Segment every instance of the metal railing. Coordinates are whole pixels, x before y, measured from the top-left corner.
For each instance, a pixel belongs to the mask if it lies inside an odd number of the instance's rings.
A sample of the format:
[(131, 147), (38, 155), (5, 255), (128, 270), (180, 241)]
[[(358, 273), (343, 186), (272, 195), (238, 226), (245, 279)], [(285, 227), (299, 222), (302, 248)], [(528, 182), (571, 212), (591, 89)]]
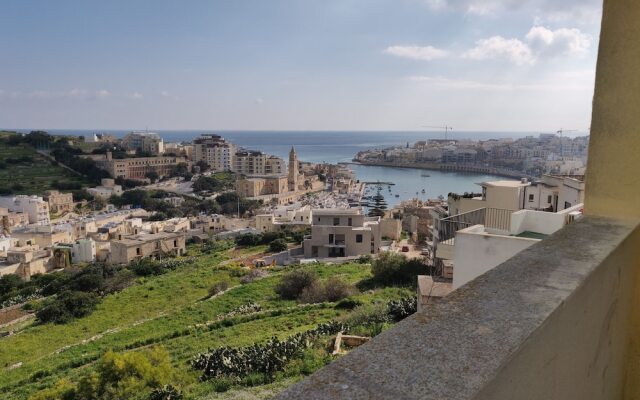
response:
[(490, 208), (481, 208), (464, 213), (459, 214), (435, 221), (436, 226), (436, 230), (438, 234), (437, 241), (441, 243), (454, 238), (456, 232), (474, 225), (483, 225), (487, 228), (505, 231), (510, 231), (511, 215), (514, 211), (508, 209)]
[(454, 238), (457, 231), (475, 225), (484, 224), (486, 215), (485, 208), (482, 208), (470, 211), (465, 213), (459, 214), (435, 221), (436, 227), (438, 233), (437, 242), (443, 242)]
[(485, 227), (493, 229), (505, 231), (509, 231), (511, 227), (511, 216), (514, 211), (508, 209), (490, 208), (486, 208), (485, 217)]

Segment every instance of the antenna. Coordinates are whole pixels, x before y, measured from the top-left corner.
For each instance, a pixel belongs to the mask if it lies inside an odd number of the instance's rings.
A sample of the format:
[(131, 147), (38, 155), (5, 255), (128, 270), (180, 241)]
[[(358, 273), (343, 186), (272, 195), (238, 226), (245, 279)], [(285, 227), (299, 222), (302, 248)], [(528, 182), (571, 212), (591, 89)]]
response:
[(447, 135), (448, 131), (452, 131), (453, 129), (452, 127), (447, 125), (443, 126), (430, 126), (424, 125), (421, 127), (425, 128), (444, 129), (445, 131), (445, 140), (449, 140), (447, 139)]

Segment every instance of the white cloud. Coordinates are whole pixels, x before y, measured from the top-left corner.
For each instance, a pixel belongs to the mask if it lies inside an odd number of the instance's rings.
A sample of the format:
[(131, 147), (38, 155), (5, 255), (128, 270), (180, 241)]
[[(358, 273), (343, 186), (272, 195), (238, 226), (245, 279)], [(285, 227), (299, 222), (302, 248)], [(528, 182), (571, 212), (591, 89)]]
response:
[(384, 51), (384, 53), (399, 57), (420, 60), (432, 60), (447, 57), (448, 53), (447, 51), (430, 46), (418, 46), (414, 45), (402, 46), (393, 46), (387, 47)]
[(471, 59), (480, 60), (501, 58), (506, 59), (518, 65), (531, 64), (536, 60), (529, 46), (518, 39), (506, 39), (500, 36), (494, 36), (487, 39), (481, 39), (476, 42), (476, 47), (466, 51), (462, 55), (462, 57)]
[(557, 84), (552, 82), (542, 83), (535, 83), (527, 84), (503, 82), (482, 82), (469, 80), (453, 79), (436, 76), (437, 77), (425, 76), (411, 76), (410, 80), (423, 83), (431, 86), (449, 89), (474, 90), (491, 91), (546, 91), (557, 90), (561, 91), (574, 90), (593, 90), (593, 85), (580, 84), (560, 83)]
[[(523, 38), (506, 38), (498, 35), (476, 41), (475, 46), (457, 55), (462, 58), (475, 60), (504, 59), (520, 66), (533, 64), (540, 59), (547, 59), (559, 56), (582, 56), (587, 53), (591, 45), (592, 40), (591, 36), (582, 32), (576, 28), (563, 28), (552, 30), (542, 26), (533, 26)], [(451, 52), (431, 46), (401, 45), (386, 47), (384, 53), (404, 58), (427, 61), (452, 56)]]
[(92, 91), (84, 89), (75, 88), (67, 91), (32, 90), (34, 91), (14, 91), (10, 92), (4, 91), (0, 91), (0, 97), (4, 98), (19, 99), (35, 99), (39, 100), (58, 99), (89, 100), (101, 99), (110, 96), (110, 92), (104, 89), (96, 91)]
[(143, 98), (143, 95), (141, 93), (137, 92), (134, 92), (129, 94), (128, 93), (127, 97), (134, 100), (139, 100)]
[(169, 92), (167, 91), (161, 91), (160, 94), (163, 97), (169, 97)]
[(591, 36), (583, 33), (579, 29), (571, 28), (561, 28), (554, 31), (542, 26), (533, 26), (525, 37), (531, 49), (540, 56), (575, 55), (583, 55), (587, 53), (591, 44)]
[(264, 99), (263, 99), (259, 97), (257, 98), (255, 98), (254, 101), (256, 104), (260, 104), (264, 103)]
[(561, 56), (584, 56), (588, 51), (591, 44), (591, 36), (575, 28), (563, 28), (552, 30), (542, 26), (533, 26), (524, 37), (524, 41), (516, 38), (507, 39), (500, 36), (495, 36), (477, 41), (476, 46), (462, 53), (462, 57), (476, 60), (495, 59), (506, 59), (517, 65), (530, 65), (541, 59), (546, 59)]

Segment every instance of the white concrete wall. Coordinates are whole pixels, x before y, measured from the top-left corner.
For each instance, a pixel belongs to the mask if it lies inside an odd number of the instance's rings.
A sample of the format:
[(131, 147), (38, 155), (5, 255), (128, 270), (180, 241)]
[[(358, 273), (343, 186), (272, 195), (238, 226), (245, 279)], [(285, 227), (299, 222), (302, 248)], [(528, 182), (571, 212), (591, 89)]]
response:
[(455, 238), (454, 255), (453, 288), (455, 289), (461, 286), (480, 275), (492, 269), (510, 258), (516, 254), (539, 241), (536, 239), (520, 238), (511, 236), (493, 235), (484, 233), (484, 227), (481, 225), (476, 225), (471, 227), (458, 231)]
[(541, 211), (527, 210), (521, 210), (511, 214), (511, 228), (509, 233), (512, 235), (517, 235), (525, 231), (529, 231), (544, 234), (551, 234), (564, 226), (566, 216), (562, 214)]

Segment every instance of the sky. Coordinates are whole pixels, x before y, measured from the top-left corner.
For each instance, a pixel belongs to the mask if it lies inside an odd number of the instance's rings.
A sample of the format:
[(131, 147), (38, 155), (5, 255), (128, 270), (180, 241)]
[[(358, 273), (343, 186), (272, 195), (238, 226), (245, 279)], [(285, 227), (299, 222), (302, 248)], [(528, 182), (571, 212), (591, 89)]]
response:
[(589, 128), (602, 4), (595, 0), (303, 0), (107, 0), (1, 0), (0, 9), (0, 128), (80, 129), (325, 130), (426, 130), (425, 126), (451, 125), (457, 130), (552, 132), (561, 128), (585, 131)]

